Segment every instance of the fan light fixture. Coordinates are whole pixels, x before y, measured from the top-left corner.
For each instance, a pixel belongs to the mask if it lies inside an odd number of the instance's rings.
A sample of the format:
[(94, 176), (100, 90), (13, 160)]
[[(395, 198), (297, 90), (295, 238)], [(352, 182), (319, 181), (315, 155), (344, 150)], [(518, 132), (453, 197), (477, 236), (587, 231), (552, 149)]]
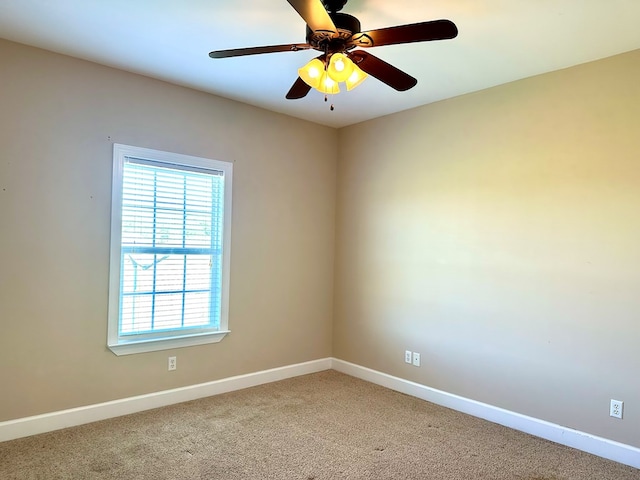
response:
[(314, 59), (298, 70), (299, 77), (309, 86), (325, 94), (335, 94), (340, 92), (339, 83), (345, 82), (348, 91), (356, 87), (365, 80), (368, 75), (357, 66), (352, 60), (342, 53), (331, 54), (328, 61), (323, 61), (318, 58)]
[(341, 12), (348, 0), (286, 0), (306, 22), (306, 34), (304, 43), (292, 43), (244, 48), (236, 48), (210, 51), (209, 56), (216, 59), (283, 52), (295, 52), (303, 50), (315, 50), (319, 56), (297, 71), (300, 74), (284, 97), (289, 100), (302, 99), (314, 88), (324, 93), (327, 102), (327, 92), (335, 93), (339, 92), (339, 83), (345, 83), (348, 91), (356, 87), (370, 74), (376, 79), (399, 92), (408, 90), (416, 86), (417, 79), (366, 51), (374, 47), (451, 39), (458, 35), (458, 29), (452, 21), (444, 19), (425, 21), (370, 30), (362, 30), (360, 20), (352, 15)]

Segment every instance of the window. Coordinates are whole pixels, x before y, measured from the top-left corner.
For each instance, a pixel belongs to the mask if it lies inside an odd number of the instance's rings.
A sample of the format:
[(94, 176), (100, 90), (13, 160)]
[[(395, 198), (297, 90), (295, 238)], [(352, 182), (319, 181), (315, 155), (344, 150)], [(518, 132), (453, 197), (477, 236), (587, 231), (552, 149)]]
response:
[(113, 162), (111, 242), (108, 327), (108, 347), (118, 355), (218, 342), (228, 333), (228, 302), (232, 164), (225, 162), (123, 145), (115, 144)]

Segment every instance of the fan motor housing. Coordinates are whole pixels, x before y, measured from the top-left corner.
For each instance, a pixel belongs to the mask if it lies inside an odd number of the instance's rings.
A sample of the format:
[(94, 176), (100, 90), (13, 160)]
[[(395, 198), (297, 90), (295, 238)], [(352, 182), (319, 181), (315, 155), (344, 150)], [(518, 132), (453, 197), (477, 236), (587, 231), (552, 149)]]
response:
[(354, 16), (342, 13), (334, 12), (329, 14), (337, 29), (337, 34), (333, 32), (319, 30), (315, 31), (311, 30), (307, 24), (306, 30), (306, 39), (310, 46), (317, 50), (328, 53), (344, 52), (346, 42), (351, 39), (352, 35), (356, 34), (361, 32), (361, 25), (359, 20)]

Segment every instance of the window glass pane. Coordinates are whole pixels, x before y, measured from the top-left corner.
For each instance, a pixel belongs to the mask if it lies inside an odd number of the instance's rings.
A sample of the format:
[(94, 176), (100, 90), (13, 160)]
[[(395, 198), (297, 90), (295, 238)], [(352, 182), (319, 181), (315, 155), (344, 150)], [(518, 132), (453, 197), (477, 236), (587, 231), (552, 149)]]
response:
[(184, 257), (181, 255), (167, 255), (159, 256), (158, 254), (156, 262), (156, 275), (155, 292), (179, 292), (183, 290), (185, 274), (184, 265)]
[(141, 296), (124, 296), (122, 299), (122, 308), (121, 326), (120, 330), (122, 334), (126, 334), (137, 333), (143, 331), (149, 331), (152, 327), (151, 319), (152, 305), (152, 295), (143, 295)]
[(182, 319), (183, 296), (182, 293), (174, 293), (172, 294), (159, 294), (155, 295), (154, 323), (154, 329), (156, 330), (180, 328), (183, 326)]
[(186, 280), (186, 291), (202, 290), (211, 288), (212, 280), (211, 255), (188, 255), (186, 257), (188, 274)]
[(200, 293), (195, 292), (185, 294), (185, 315), (184, 317), (185, 327), (190, 327), (207, 325), (209, 323), (211, 316), (209, 308), (210, 306), (210, 297), (208, 293)]
[(184, 231), (183, 226), (184, 211), (170, 211), (158, 209), (156, 212), (155, 227), (155, 246), (170, 246), (179, 247), (183, 246), (183, 235)]
[(139, 292), (153, 292), (154, 270), (155, 255), (151, 254), (124, 254), (123, 258), (122, 279), (122, 293), (127, 294)]
[(212, 243), (211, 224), (211, 212), (206, 213), (192, 212), (191, 211), (186, 214), (185, 223), (185, 246), (196, 248), (210, 247)]
[(129, 204), (123, 206), (122, 223), (122, 243), (132, 245), (152, 245), (154, 232), (153, 219), (154, 214), (152, 209), (147, 209), (141, 206), (134, 205), (130, 202)]

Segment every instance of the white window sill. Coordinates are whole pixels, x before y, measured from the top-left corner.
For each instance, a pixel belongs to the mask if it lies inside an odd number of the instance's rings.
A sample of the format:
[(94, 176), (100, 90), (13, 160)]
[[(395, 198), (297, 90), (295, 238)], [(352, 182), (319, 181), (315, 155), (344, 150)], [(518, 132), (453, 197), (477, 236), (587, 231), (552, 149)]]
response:
[(118, 343), (108, 345), (109, 349), (117, 356), (172, 349), (220, 342), (230, 331), (226, 330), (194, 335), (188, 335), (177, 337), (132, 341)]

